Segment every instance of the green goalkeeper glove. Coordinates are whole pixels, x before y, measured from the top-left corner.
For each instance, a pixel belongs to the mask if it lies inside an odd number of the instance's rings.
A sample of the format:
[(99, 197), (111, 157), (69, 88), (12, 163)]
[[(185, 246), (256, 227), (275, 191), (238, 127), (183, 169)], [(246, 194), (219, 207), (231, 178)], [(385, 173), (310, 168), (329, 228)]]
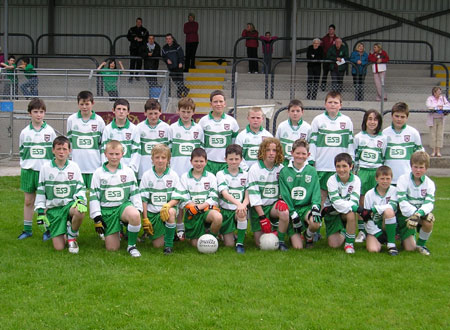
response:
[(72, 204), (71, 208), (75, 208), (81, 213), (86, 213), (87, 211), (87, 207), (84, 200), (80, 199), (78, 199)]
[(50, 227), (50, 223), (46, 215), (38, 215), (37, 220), (37, 224), (39, 228), (42, 232), (44, 232)]

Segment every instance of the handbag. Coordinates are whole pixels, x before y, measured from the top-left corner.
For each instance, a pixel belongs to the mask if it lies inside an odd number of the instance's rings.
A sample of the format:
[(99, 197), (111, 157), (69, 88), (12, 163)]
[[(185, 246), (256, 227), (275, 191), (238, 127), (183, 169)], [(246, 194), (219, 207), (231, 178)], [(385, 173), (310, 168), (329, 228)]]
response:
[[(376, 64), (373, 64), (372, 69), (373, 73), (377, 73), (386, 71), (387, 67), (385, 63), (380, 63)], [(378, 65), (378, 72), (376, 69), (376, 65)]]

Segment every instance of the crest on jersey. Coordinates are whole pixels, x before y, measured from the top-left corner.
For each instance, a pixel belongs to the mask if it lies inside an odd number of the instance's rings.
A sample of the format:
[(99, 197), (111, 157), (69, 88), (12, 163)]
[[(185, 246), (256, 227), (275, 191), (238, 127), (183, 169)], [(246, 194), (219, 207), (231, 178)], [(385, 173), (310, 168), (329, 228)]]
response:
[(166, 182), (166, 186), (167, 188), (171, 188), (173, 183), (173, 181), (171, 180), (167, 180)]
[(340, 122), (340, 129), (345, 129), (346, 127), (346, 123), (344, 122)]
[(131, 138), (131, 133), (127, 133), (125, 134), (126, 140), (130, 140)]
[(301, 133), (300, 135), (300, 139), (306, 139), (306, 134), (305, 133)]
[(163, 138), (165, 134), (164, 133), (166, 132), (162, 131), (158, 131), (158, 134), (160, 138)]
[(125, 175), (120, 175), (121, 182), (124, 183), (126, 182), (127, 176)]
[(198, 139), (199, 133), (200, 132), (193, 132), (193, 137), (194, 139)]
[(286, 180), (287, 182), (292, 183), (293, 182), (293, 178), (290, 176), (288, 176)]
[(240, 180), (241, 182), (241, 186), (245, 186), (246, 184), (246, 179), (245, 178), (241, 178)]
[(74, 176), (74, 172), (69, 172), (67, 173), (68, 179), (69, 180), (73, 180)]
[(210, 188), (210, 182), (205, 182), (204, 184), (204, 188), (205, 190), (209, 190)]
[(348, 193), (351, 194), (353, 190), (353, 186), (351, 184), (348, 189)]
[(312, 176), (310, 175), (305, 175), (305, 183), (310, 183), (312, 179)]
[(95, 124), (91, 125), (91, 128), (93, 132), (96, 132), (98, 127), (98, 125), (93, 125)]
[(424, 197), (425, 197), (427, 193), (427, 189), (421, 189), (421, 196)]
[(50, 140), (50, 134), (44, 134), (44, 138), (45, 142), (49, 142)]
[(377, 140), (377, 147), (380, 148), (382, 147), (383, 143), (381, 140)]
[(230, 130), (230, 124), (224, 124), (224, 129), (226, 130)]
[(405, 135), (404, 137), (404, 141), (407, 142), (411, 141), (410, 140), (410, 135)]

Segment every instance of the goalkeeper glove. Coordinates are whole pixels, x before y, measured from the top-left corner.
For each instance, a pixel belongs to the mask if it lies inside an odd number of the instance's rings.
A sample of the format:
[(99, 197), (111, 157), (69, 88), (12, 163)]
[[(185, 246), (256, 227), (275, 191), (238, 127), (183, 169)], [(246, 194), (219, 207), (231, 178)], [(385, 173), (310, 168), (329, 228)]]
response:
[(84, 213), (87, 212), (87, 208), (84, 200), (80, 199), (76, 199), (76, 201), (72, 204), (71, 208), (76, 208), (80, 213)]
[(321, 216), (323, 217), (328, 214), (336, 210), (335, 209), (332, 205), (329, 206), (327, 206), (323, 208), (321, 212)]
[(149, 220), (148, 218), (143, 218), (142, 221), (142, 225), (143, 229), (146, 234), (152, 235), (154, 234), (154, 230), (152, 224)]
[(275, 205), (275, 209), (277, 209), (277, 210), (282, 212), (285, 211), (289, 210), (288, 206), (285, 201), (280, 199), (280, 200), (277, 201)]
[(170, 205), (167, 203), (163, 205), (160, 211), (160, 217), (163, 222), (165, 222), (169, 220), (169, 213)]
[(264, 215), (263, 215), (259, 217), (261, 229), (263, 233), (271, 233), (272, 231), (272, 226), (270, 220)]
[(420, 215), (416, 213), (406, 219), (406, 224), (408, 229), (414, 229), (416, 228), (418, 224), (420, 219)]
[(193, 218), (194, 215), (198, 215), (197, 214), (202, 212), (195, 204), (191, 203), (185, 206), (186, 213), (188, 214), (188, 218), (189, 220)]
[(292, 221), (292, 224), (295, 232), (300, 233), (302, 228), (302, 223), (300, 218), (297, 212), (295, 211), (294, 211), (291, 217)]
[(313, 205), (309, 214), (309, 217), (312, 217), (313, 221), (313, 222), (320, 223), (321, 221), (321, 215), (319, 207), (315, 205)]
[(220, 208), (216, 207), (218, 206), (213, 205), (209, 205), (209, 206), (203, 209), (203, 212), (205, 212), (209, 210), (214, 210), (219, 212), (220, 214)]
[(357, 213), (360, 215), (364, 222), (366, 222), (370, 220), (371, 219), (373, 215), (373, 211), (370, 209), (365, 209), (362, 207), (360, 207), (357, 209)]
[(94, 217), (94, 223), (95, 231), (100, 235), (105, 233), (106, 225), (106, 224), (103, 220), (102, 216), (101, 215)]
[(43, 215), (38, 215), (37, 220), (37, 224), (39, 228), (42, 232), (44, 232), (50, 227), (50, 223), (46, 215), (42, 214)]

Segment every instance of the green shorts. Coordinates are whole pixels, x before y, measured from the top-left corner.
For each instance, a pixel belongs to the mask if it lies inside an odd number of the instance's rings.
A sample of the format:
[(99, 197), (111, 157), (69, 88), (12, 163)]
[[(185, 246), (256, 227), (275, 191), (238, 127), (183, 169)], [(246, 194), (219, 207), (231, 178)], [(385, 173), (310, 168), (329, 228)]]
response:
[(235, 210), (231, 210), (221, 209), (221, 213), (223, 218), (222, 223), (222, 225), (220, 229), (220, 234), (224, 234), (223, 235), (234, 232), (236, 229), (236, 212)]
[(209, 211), (206, 211), (206, 212), (195, 215), (192, 219), (188, 219), (186, 212), (184, 215), (184, 219), (183, 217), (185, 228), (185, 233), (186, 239), (197, 239), (206, 233), (206, 228), (209, 228), (210, 224), (206, 222), (207, 215), (209, 214)]
[(24, 192), (28, 193), (32, 193), (36, 192), (38, 186), (39, 178), (39, 171), (37, 171), (30, 169), (21, 169), (20, 189)]
[(104, 221), (106, 225), (105, 232), (105, 236), (111, 235), (120, 231), (121, 227), (120, 223), (121, 217), (126, 207), (134, 205), (129, 201), (117, 207), (105, 207), (101, 208), (101, 213)]
[(47, 210), (46, 214), (48, 219), (50, 223), (50, 228), (49, 228), (52, 238), (62, 235), (67, 233), (67, 221), (70, 220), (69, 214), (72, 202), (64, 206), (51, 208)]
[(91, 183), (93, 175), (92, 173), (83, 173), (82, 176), (84, 182), (87, 189), (90, 189), (91, 185)]
[(357, 174), (360, 179), (361, 183), (361, 195), (365, 195), (368, 191), (376, 186), (375, 174), (377, 169), (361, 168), (360, 167)]
[[(409, 218), (402, 215), (399, 213), (398, 212), (396, 216), (397, 220), (397, 232), (399, 235), (401, 240), (403, 241), (409, 237), (415, 235), (416, 231), (416, 229), (409, 229), (406, 225), (406, 219)], [(416, 228), (419, 229), (419, 228), (420, 227)]]
[(327, 186), (327, 182), (330, 177), (335, 174), (335, 172), (317, 171), (317, 172), (319, 179), (320, 185), (320, 189), (323, 190), (327, 191), (328, 190)]
[(147, 211), (147, 216), (153, 227), (154, 233), (153, 235), (149, 235), (150, 240), (154, 240), (164, 235), (165, 233), (165, 225), (162, 221), (160, 215), (160, 213), (151, 213)]
[[(215, 175), (220, 171), (227, 168), (227, 163), (225, 162), (216, 162), (208, 160), (206, 167), (205, 166), (206, 171), (210, 172)], [(225, 156), (225, 153), (224, 154)]]
[(336, 233), (341, 233), (339, 234), (345, 235), (346, 230), (344, 224), (344, 223), (341, 217), (341, 214), (333, 215), (327, 214), (329, 215), (325, 215), (324, 220), (326, 229), (326, 233), (327, 237), (328, 237)]
[[(253, 233), (261, 230), (260, 222), (259, 217), (257, 213), (254, 208), (255, 207), (251, 207), (250, 210), (250, 215), (251, 229)], [(272, 230), (277, 230), (278, 228), (278, 219), (274, 219), (270, 218), (270, 213), (272, 209), (275, 205), (276, 204), (270, 205), (262, 206), (265, 215), (271, 222), (272, 226)], [(295, 232), (292, 226), (292, 224), (290, 221), (287, 231), (287, 233), (289, 237), (294, 236)]]

